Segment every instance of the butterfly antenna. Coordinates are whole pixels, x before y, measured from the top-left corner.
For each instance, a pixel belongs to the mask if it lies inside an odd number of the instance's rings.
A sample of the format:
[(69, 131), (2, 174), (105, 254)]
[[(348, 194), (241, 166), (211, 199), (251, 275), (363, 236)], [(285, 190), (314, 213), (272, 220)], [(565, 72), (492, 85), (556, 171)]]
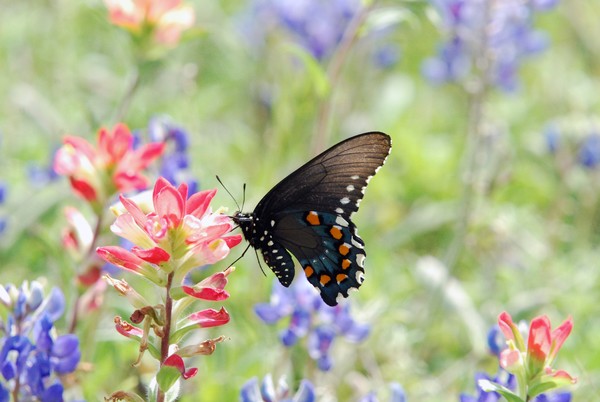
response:
[[(242, 209), (238, 203), (235, 198), (232, 194), (224, 184), (218, 175), (216, 175), (216, 179), (230, 196), (232, 198), (238, 209), (238, 211), (242, 211)], [(244, 201), (245, 199), (245, 183), (244, 185)], [(243, 208), (243, 204), (242, 202), (242, 206)]]
[(246, 187), (246, 183), (244, 183), (243, 186), (243, 193), (242, 206), (240, 210), (240, 211), (244, 211), (243, 210), (245, 203)]

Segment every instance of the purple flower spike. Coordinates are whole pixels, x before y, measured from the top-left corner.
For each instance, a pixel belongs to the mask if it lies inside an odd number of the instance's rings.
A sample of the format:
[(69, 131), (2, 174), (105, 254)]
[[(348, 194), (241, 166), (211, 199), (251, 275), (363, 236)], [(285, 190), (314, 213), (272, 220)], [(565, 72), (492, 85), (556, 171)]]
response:
[[(17, 392), (20, 400), (37, 400), (45, 402), (63, 401), (63, 387), (56, 376), (73, 372), (76, 368), (80, 358), (79, 343), (77, 337), (73, 334), (56, 337), (55, 333), (54, 322), (59, 319), (64, 310), (64, 296), (58, 288), (54, 288), (49, 296), (44, 298), (42, 285), (37, 282), (28, 283), (24, 282), (18, 290), (14, 285), (5, 286), (0, 298), (9, 311), (6, 322), (0, 323), (0, 327), (4, 329), (5, 336), (0, 339), (0, 371), (4, 380), (14, 380), (7, 389), (0, 385), (0, 402), (4, 400), (5, 391), (9, 393)], [(18, 391), (11, 388), (18, 384)]]
[(290, 390), (287, 384), (283, 378), (279, 380), (277, 386), (274, 385), (271, 375), (267, 374), (260, 385), (257, 378), (253, 378), (247, 381), (243, 386), (240, 393), (240, 402), (315, 402), (315, 395), (314, 388), (308, 380), (302, 380), (298, 390), (295, 395), (290, 395)]
[(437, 55), (424, 61), (422, 71), (424, 77), (434, 84), (440, 84), (448, 82), (462, 82), (475, 71), (472, 67), (484, 56), (489, 62), (488, 76), (480, 78), (508, 93), (519, 88), (518, 75), (519, 69), (526, 59), (546, 49), (549, 41), (545, 34), (533, 28), (534, 13), (551, 9), (558, 2), (554, 0), (505, 0), (501, 1), (479, 0), (429, 0), (441, 17), (441, 28), (447, 35), (447, 39), (439, 48)]
[(365, 324), (359, 324), (350, 316), (350, 304), (341, 304), (331, 308), (323, 302), (315, 289), (305, 280), (295, 280), (289, 288), (284, 287), (274, 280), (270, 303), (261, 303), (255, 306), (255, 312), (262, 321), (271, 325), (286, 317), (290, 317), (288, 327), (282, 331), (280, 338), (284, 346), (289, 347), (308, 335), (308, 342), (307, 346), (310, 356), (316, 361), (319, 368), (323, 371), (329, 370), (334, 365), (329, 354), (331, 345), (336, 337), (341, 336), (352, 342), (361, 342), (370, 334), (370, 326)]

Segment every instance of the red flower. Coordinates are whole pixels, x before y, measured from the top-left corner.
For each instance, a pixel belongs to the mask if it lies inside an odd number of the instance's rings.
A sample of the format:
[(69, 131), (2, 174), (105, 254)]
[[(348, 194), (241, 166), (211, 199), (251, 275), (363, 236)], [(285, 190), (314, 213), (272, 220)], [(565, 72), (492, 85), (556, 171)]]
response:
[(166, 45), (174, 45), (178, 42), (182, 32), (183, 31), (193, 26), (195, 17), (193, 8), (189, 6), (183, 5), (181, 0), (104, 0), (109, 12), (109, 17), (111, 22), (128, 30), (137, 35), (142, 35), (147, 30), (152, 33), (155, 40), (159, 43)]
[(59, 174), (67, 176), (75, 193), (90, 202), (104, 202), (116, 192), (124, 192), (145, 189), (149, 184), (147, 178), (141, 173), (148, 165), (164, 152), (165, 143), (150, 143), (133, 150), (133, 137), (128, 128), (122, 123), (116, 125), (111, 132), (102, 127), (98, 133), (97, 145), (94, 146), (82, 138), (73, 136), (65, 136), (64, 145), (57, 151), (54, 161), (54, 170)]

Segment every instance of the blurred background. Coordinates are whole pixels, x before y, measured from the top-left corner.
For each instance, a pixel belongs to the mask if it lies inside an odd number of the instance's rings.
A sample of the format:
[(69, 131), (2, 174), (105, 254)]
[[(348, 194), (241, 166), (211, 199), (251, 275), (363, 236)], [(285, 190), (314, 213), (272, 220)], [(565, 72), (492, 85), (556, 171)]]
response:
[[(169, 150), (174, 157), (175, 179), (195, 182), (200, 189), (219, 188), (214, 206), (226, 206), (233, 215), (237, 204), (215, 181), (218, 174), (240, 204), (247, 183), (245, 209), (248, 213), (273, 185), (318, 152), (350, 136), (372, 130), (387, 132), (393, 139), (392, 155), (371, 183), (354, 221), (367, 247), (365, 284), (349, 298), (355, 321), (371, 326), (368, 338), (357, 344), (341, 338), (332, 347), (333, 368), (326, 372), (316, 370), (300, 344), (288, 350), (278, 341), (285, 322), (266, 326), (251, 306), (269, 301), (274, 276), (268, 270), (264, 276), (250, 250), (238, 263), (228, 286), (231, 297), (223, 303), (233, 318), (227, 326), (200, 332), (198, 339), (224, 335), (228, 338), (213, 355), (192, 360), (200, 374), (185, 384), (184, 401), (234, 401), (249, 378), (288, 375), (291, 359), (307, 370), (287, 380), (295, 390), (299, 378), (310, 378), (321, 401), (355, 401), (374, 390), (382, 401), (389, 400), (389, 382), (401, 383), (410, 401), (458, 401), (461, 393), (475, 394), (474, 375), (478, 372), (496, 373), (498, 359), (488, 351), (487, 334), (503, 310), (518, 320), (546, 314), (556, 326), (571, 314), (576, 325), (555, 365), (578, 377), (573, 400), (591, 401), (599, 395), (600, 371), (599, 304), (600, 292), (600, 177), (599, 74), (600, 68), (600, 3), (581, 0), (558, 1), (378, 1), (368, 4), (350, 0), (264, 0), (190, 1), (197, 19), (178, 45), (140, 65), (129, 33), (110, 24), (106, 5), (99, 0), (3, 2), (0, 17), (0, 223), (0, 284), (39, 278), (73, 295), (75, 266), (61, 245), (65, 205), (76, 205), (87, 215), (86, 204), (71, 194), (67, 181), (52, 172), (52, 157), (66, 133), (94, 140), (98, 128), (123, 121), (146, 142), (155, 123), (184, 132), (183, 146)], [(113, 316), (129, 316), (131, 308), (107, 288), (103, 304), (79, 329), (84, 367), (76, 376), (85, 399), (98, 400), (117, 389), (133, 389), (144, 380), (144, 368), (130, 367), (137, 355), (137, 345), (114, 332)], [(224, 269), (243, 251), (244, 243), (211, 270)], [(115, 272), (135, 286), (152, 288), (127, 273)]]

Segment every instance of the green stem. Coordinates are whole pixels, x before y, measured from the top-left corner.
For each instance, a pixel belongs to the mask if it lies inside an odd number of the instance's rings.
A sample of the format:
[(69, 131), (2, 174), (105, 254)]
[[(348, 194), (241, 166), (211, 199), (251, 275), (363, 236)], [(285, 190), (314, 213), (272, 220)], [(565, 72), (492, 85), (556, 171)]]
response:
[(131, 104), (131, 102), (140, 82), (140, 75), (139, 70), (136, 69), (133, 74), (133, 76), (124, 95), (116, 109), (113, 118), (114, 122), (118, 122), (122, 120), (126, 114)]
[[(171, 287), (173, 282), (174, 272), (172, 272), (168, 275), (166, 289), (165, 312), (165, 321), (163, 329), (163, 336), (161, 342), (161, 353), (160, 364), (161, 366), (168, 357), (170, 338), (172, 315), (173, 304), (173, 300), (170, 294)], [(158, 388), (157, 402), (164, 402), (165, 396), (164, 392)]]
[(312, 146), (313, 153), (321, 152), (325, 147), (327, 143), (328, 131), (328, 125), (330, 120), (334, 90), (338, 82), (341, 75), (341, 71), (347, 59), (350, 50), (358, 37), (358, 32), (360, 28), (364, 23), (372, 6), (372, 5), (362, 9), (351, 21), (346, 29), (339, 45), (330, 62), (327, 72), (330, 88), (327, 95), (321, 100), (318, 111), (317, 124), (314, 140)]
[(482, 181), (481, 169), (484, 165), (487, 155), (483, 152), (484, 122), (484, 107), (490, 85), (490, 55), (488, 51), (488, 30), (491, 14), (490, 3), (486, 2), (484, 11), (485, 19), (488, 23), (484, 24), (481, 33), (483, 39), (479, 45), (480, 49), (476, 53), (480, 56), (475, 60), (474, 65), (479, 66), (478, 77), (472, 90), (465, 88), (470, 95), (469, 100), (469, 116), (465, 152), (461, 171), (462, 185), (461, 199), (455, 228), (454, 237), (443, 260), (451, 273), (463, 250), (474, 208), (474, 204), (478, 191), (484, 188)]

